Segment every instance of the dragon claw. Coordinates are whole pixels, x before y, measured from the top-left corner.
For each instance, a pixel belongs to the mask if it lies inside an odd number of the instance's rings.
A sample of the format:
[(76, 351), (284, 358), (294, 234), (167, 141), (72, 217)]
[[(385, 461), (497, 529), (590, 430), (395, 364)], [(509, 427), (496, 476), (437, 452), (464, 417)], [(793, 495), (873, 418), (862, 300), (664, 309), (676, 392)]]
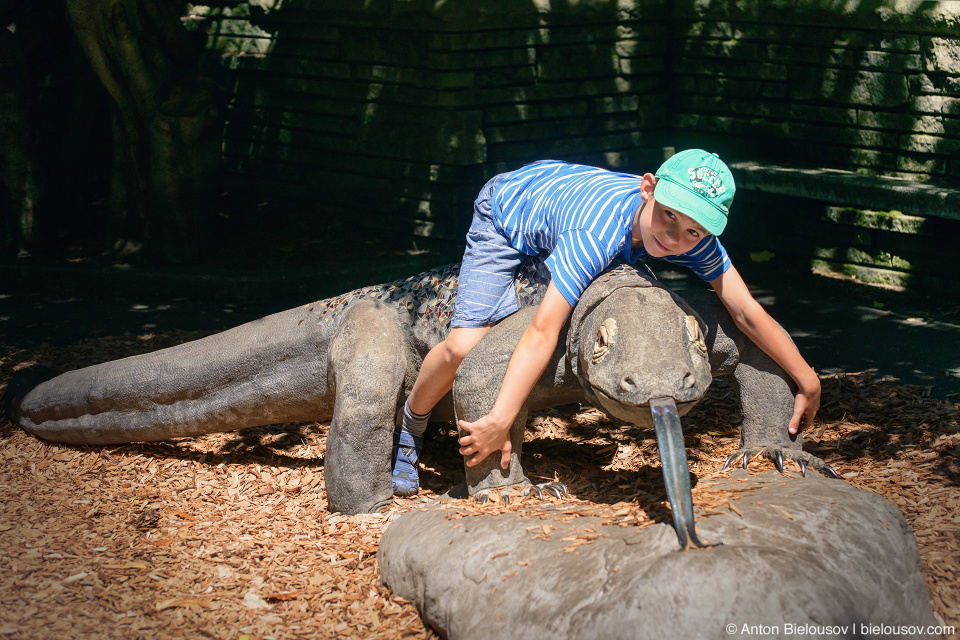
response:
[(738, 456), (738, 453), (733, 453), (727, 458), (722, 468), (721, 467), (721, 472), (726, 470), (731, 464)]
[(528, 496), (536, 492), (538, 498), (542, 500), (543, 498), (543, 494), (540, 486), (536, 485), (531, 485), (523, 490), (522, 493), (523, 496)]
[(568, 497), (568, 493), (565, 484), (558, 482), (549, 482), (542, 485), (543, 489), (553, 494), (559, 499), (564, 499)]
[[(568, 497), (568, 493), (565, 485), (560, 482), (548, 482), (524, 487), (512, 486), (505, 486), (480, 490), (473, 497), (473, 499), (484, 505), (496, 501), (500, 501), (505, 506), (511, 504), (511, 491), (515, 489), (519, 489), (519, 496), (524, 497), (534, 495), (542, 501), (545, 497), (545, 493), (555, 496), (558, 499), (564, 499)], [(490, 497), (495, 491), (500, 500), (496, 500), (496, 496)]]
[(776, 445), (772, 445), (764, 447), (753, 447), (738, 450), (729, 456), (720, 471), (724, 471), (729, 468), (739, 456), (743, 457), (742, 464), (743, 469), (748, 469), (748, 463), (753, 457), (758, 456), (771, 460), (782, 475), (785, 471), (785, 460), (791, 460), (797, 463), (802, 477), (807, 477), (807, 468), (813, 468), (829, 478), (840, 479), (839, 474), (821, 459), (801, 450), (786, 448)]

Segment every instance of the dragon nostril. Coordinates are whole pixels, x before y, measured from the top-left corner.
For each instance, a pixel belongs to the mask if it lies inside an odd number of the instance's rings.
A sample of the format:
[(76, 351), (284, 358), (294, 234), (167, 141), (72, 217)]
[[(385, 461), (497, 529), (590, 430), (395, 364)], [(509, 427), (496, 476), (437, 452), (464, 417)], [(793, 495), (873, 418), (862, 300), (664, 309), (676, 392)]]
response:
[(680, 389), (688, 389), (694, 386), (696, 381), (694, 376), (691, 372), (685, 373), (680, 382)]
[(619, 387), (624, 391), (631, 392), (637, 390), (637, 383), (633, 375), (629, 374), (620, 379)]

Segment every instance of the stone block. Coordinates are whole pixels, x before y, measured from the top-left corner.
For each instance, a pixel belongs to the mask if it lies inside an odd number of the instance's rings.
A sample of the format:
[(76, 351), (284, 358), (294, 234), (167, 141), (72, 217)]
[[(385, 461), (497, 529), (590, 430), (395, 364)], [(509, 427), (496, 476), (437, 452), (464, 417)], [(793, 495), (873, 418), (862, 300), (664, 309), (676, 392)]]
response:
[(536, 61), (536, 49), (532, 47), (516, 47), (507, 49), (479, 49), (460, 51), (434, 53), (431, 61), (437, 68), (448, 71), (473, 70), (495, 67), (493, 68), (513, 67), (533, 65)]
[(939, 115), (942, 114), (960, 114), (960, 98), (956, 98), (941, 96), (914, 96), (910, 102), (910, 110), (919, 113)]
[(789, 117), (793, 120), (817, 123), (824, 123), (846, 125), (853, 125), (857, 124), (857, 111), (853, 109), (847, 109), (831, 107), (820, 105), (813, 105), (793, 104), (788, 106), (785, 110)]
[(906, 76), (900, 74), (830, 69), (821, 74), (815, 69), (808, 67), (790, 67), (788, 71), (792, 83), (791, 96), (801, 100), (818, 99), (846, 105), (861, 105), (879, 107), (896, 107), (907, 103), (910, 99)]
[(555, 103), (545, 103), (539, 108), (543, 119), (569, 118), (587, 115), (589, 104), (586, 100), (574, 100)]
[[(684, 0), (673, 4), (673, 17), (681, 20), (704, 21), (715, 20), (719, 21), (756, 20), (762, 3), (749, 1), (735, 0)], [(770, 4), (778, 4), (778, 0), (768, 0)]]
[(538, 28), (533, 29), (470, 30), (462, 33), (454, 33), (436, 32), (429, 34), (429, 41), (431, 50), (443, 52), (458, 52), (472, 50), (480, 50), (521, 48), (543, 44), (542, 31)]
[(950, 136), (960, 137), (960, 113), (957, 117), (945, 117), (941, 120), (943, 127), (943, 133)]
[(785, 99), (789, 92), (789, 86), (783, 82), (762, 82), (761, 96), (764, 98), (773, 99)]
[(932, 136), (920, 133), (900, 136), (900, 149), (913, 153), (945, 155), (957, 155), (960, 151), (960, 141), (953, 138), (946, 138), (939, 136)]
[(612, 44), (545, 47), (541, 52), (538, 62), (538, 76), (541, 80), (550, 81), (578, 78), (600, 78), (614, 76), (619, 73), (619, 59)]
[(939, 74), (934, 74), (930, 75), (917, 73), (910, 76), (910, 90), (912, 95), (925, 94), (944, 96), (955, 96), (960, 95), (960, 76), (951, 76)]
[(534, 121), (539, 118), (539, 106), (535, 104), (523, 103), (517, 103), (514, 104), (488, 107), (484, 109), (484, 121), (488, 124), (503, 124), (519, 122)]
[(833, 48), (778, 44), (773, 44), (766, 47), (768, 59), (775, 62), (792, 63), (804, 63), (829, 67), (844, 67), (856, 69), (903, 72), (919, 70), (921, 65), (921, 57), (916, 54), (906, 54), (893, 52), (844, 48)]
[(960, 37), (949, 38), (943, 37), (930, 37), (923, 40), (924, 69), (929, 72), (960, 74)]
[(641, 100), (640, 106), (638, 111), (639, 125), (643, 130), (648, 132), (653, 130), (660, 129), (671, 123), (674, 115), (668, 108), (668, 104), (665, 96), (644, 96)]
[(664, 60), (659, 58), (645, 57), (647, 58), (619, 58), (618, 65), (621, 75), (629, 76), (660, 75), (664, 70), (666, 65)]
[(735, 31), (732, 23), (724, 21), (710, 21), (706, 22), (694, 22), (686, 25), (683, 37), (688, 38), (720, 39), (723, 40), (733, 39), (735, 35)]
[(875, 130), (801, 123), (792, 123), (792, 130), (796, 136), (808, 140), (818, 140), (831, 144), (839, 144), (859, 147), (878, 148), (897, 148), (897, 134)]
[(710, 40), (688, 39), (681, 42), (679, 46), (683, 56), (697, 58), (719, 58), (732, 61), (743, 60), (756, 60), (760, 59), (761, 50), (760, 45), (735, 39), (721, 40)]
[(370, 112), (364, 123), (360, 143), (368, 153), (383, 153), (385, 142), (389, 141), (390, 156), (425, 162), (458, 165), (481, 163), (486, 160), (486, 143), (482, 122), (482, 111), (448, 110), (409, 106), (392, 105), (388, 108), (382, 107)]
[(509, 86), (513, 87), (526, 85), (531, 86), (535, 84), (537, 80), (537, 73), (535, 65), (524, 65), (526, 66), (506, 67), (494, 69), (481, 69), (476, 72), (476, 87), (479, 88)]
[(734, 131), (737, 122), (734, 118), (726, 116), (712, 116), (708, 115), (683, 112), (677, 117), (677, 124), (679, 128), (683, 130), (700, 131), (709, 131), (719, 133), (729, 133)]
[(921, 234), (929, 219), (920, 216), (906, 215), (898, 211), (882, 212), (845, 207), (827, 207), (824, 215), (827, 220), (841, 224), (871, 229), (881, 230), (913, 235)]
[(893, 51), (905, 53), (920, 53), (920, 37), (913, 35), (895, 35), (888, 33), (880, 40), (880, 49), (886, 51)]
[(629, 80), (625, 78), (617, 77), (598, 80), (587, 79), (579, 83), (576, 93), (579, 96), (590, 96), (613, 95), (636, 92), (638, 86), (636, 80)]
[(690, 112), (706, 114), (728, 114), (730, 111), (730, 102), (727, 98), (696, 95), (690, 96), (681, 96), (678, 100), (678, 106), (681, 112)]
[(698, 92), (698, 78), (694, 76), (677, 76), (671, 83), (671, 87), (678, 93), (692, 94)]
[(856, 110), (856, 124), (861, 127), (933, 134), (944, 133), (943, 122), (939, 117), (907, 113), (898, 113), (882, 112), (866, 109)]
[(591, 105), (593, 113), (610, 113), (629, 112), (638, 110), (640, 105), (640, 97), (636, 95), (621, 95), (598, 98), (592, 101)]
[(759, 98), (762, 85), (760, 81), (730, 78), (722, 78), (702, 77), (698, 79), (698, 91), (704, 95), (714, 95), (726, 97), (731, 99), (740, 98)]

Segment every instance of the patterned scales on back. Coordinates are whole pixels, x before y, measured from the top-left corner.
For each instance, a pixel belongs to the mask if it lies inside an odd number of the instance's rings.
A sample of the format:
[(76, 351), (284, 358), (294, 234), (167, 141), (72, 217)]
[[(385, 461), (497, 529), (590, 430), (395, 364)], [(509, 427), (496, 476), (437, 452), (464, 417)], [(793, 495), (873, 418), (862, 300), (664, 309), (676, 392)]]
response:
[[(420, 333), (424, 331), (445, 336), (448, 331), (455, 305), (460, 263), (456, 263), (439, 267), (408, 278), (384, 284), (365, 287), (309, 305), (309, 310), (318, 316), (321, 323), (334, 322), (351, 303), (365, 299), (376, 300), (395, 307), (405, 333)], [(551, 276), (542, 258), (524, 261), (515, 278), (515, 289), (519, 308), (540, 304)]]

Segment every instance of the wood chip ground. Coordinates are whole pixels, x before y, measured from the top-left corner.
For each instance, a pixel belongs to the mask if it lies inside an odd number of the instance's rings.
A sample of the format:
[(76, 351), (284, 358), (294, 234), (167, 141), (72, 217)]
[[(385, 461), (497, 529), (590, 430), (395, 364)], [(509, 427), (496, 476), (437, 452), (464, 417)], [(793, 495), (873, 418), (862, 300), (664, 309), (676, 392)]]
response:
[[(443, 428), (426, 443), (421, 473), (424, 489), (415, 500), (400, 500), (386, 514), (350, 516), (327, 512), (323, 480), (325, 423), (298, 423), (157, 443), (101, 447), (67, 446), (42, 441), (4, 422), (0, 429), (0, 638), (210, 638), (232, 640), (356, 637), (371, 638), (435, 638), (413, 607), (381, 587), (375, 557), (382, 530), (399, 513), (415, 508), (463, 480), (454, 431)], [(916, 536), (934, 609), (947, 625), (960, 627), (960, 408), (955, 402), (929, 398), (928, 390), (856, 373), (823, 378), (823, 407), (804, 447), (833, 466), (847, 482), (888, 497), (903, 511)], [(616, 422), (589, 408), (570, 407), (539, 413), (530, 422), (523, 454), (531, 478), (566, 482), (572, 497), (562, 505), (567, 518), (598, 514), (621, 526), (643, 526), (669, 517), (653, 432)], [(683, 420), (692, 473), (701, 481), (720, 476), (722, 463), (738, 442), (737, 410), (732, 386), (718, 379), (706, 399)], [(56, 349), (45, 346), (23, 350), (0, 348), (0, 389), (4, 389), (14, 370), (34, 362), (66, 370), (196, 339), (196, 334), (171, 332), (128, 339), (105, 338)], [(450, 502), (451, 518), (518, 508), (535, 522), (539, 504), (528, 499), (508, 505)], [(699, 515), (737, 506), (705, 482), (693, 492)], [(600, 537), (603, 531), (569, 540), (571, 549)], [(752, 463), (755, 473), (772, 467), (763, 460)], [(549, 536), (551, 532), (536, 524), (530, 535)]]

